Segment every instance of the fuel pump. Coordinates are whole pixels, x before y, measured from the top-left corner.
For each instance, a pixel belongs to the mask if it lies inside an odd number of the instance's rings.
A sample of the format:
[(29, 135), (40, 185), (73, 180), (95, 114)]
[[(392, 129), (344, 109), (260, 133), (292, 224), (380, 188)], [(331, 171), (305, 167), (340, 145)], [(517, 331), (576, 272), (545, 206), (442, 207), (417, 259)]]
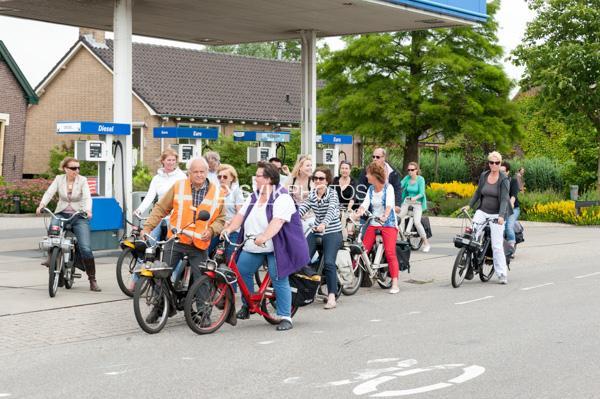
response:
[(251, 146), (247, 147), (247, 163), (250, 164), (257, 163), (260, 161), (268, 161), (271, 157), (276, 157), (278, 148), (283, 151), (285, 157), (285, 147), (283, 143), (290, 142), (290, 133), (285, 131), (278, 132), (274, 131), (234, 131), (234, 141), (241, 142), (254, 142), (259, 144), (256, 146)]
[[(88, 178), (88, 184), (92, 193), (92, 209), (93, 217), (90, 223), (92, 250), (118, 248), (119, 230), (125, 227), (123, 221), (127, 207), (126, 194), (124, 189), (126, 168), (122, 164), (120, 169), (122, 173), (121, 179), (122, 185), (121, 190), (113, 190), (113, 178), (115, 153), (117, 146), (111, 149), (106, 141), (100, 140), (76, 140), (74, 144), (74, 157), (81, 161), (98, 162), (98, 176)], [(105, 135), (127, 136), (131, 134), (131, 126), (127, 124), (94, 122), (88, 121), (81, 121), (77, 122), (58, 122), (56, 126), (56, 133), (61, 134), (94, 135), (101, 137)], [(122, 200), (121, 204), (113, 197), (113, 193), (118, 194)], [(121, 146), (120, 158), (123, 163), (123, 151)], [(110, 171), (111, 175), (107, 176), (105, 171)]]
[(317, 149), (316, 160), (316, 164), (328, 166), (336, 177), (339, 173), (340, 154), (343, 154), (345, 160), (346, 158), (346, 153), (340, 149), (342, 145), (352, 145), (353, 139), (352, 135), (344, 135), (324, 134), (317, 137), (317, 144), (320, 144), (320, 148)]
[(167, 138), (183, 138), (195, 140), (194, 144), (179, 144), (171, 145), (172, 148), (178, 152), (180, 162), (186, 162), (192, 158), (201, 156), (202, 152), (202, 140), (218, 140), (218, 128), (188, 127), (157, 127), (153, 129), (153, 137), (162, 139)]

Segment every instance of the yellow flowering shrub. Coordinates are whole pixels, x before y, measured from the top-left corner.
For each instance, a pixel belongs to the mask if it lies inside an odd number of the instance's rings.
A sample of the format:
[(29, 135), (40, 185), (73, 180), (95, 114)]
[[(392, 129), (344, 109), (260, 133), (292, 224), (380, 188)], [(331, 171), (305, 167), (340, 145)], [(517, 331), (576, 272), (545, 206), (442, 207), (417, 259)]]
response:
[(434, 182), (430, 184), (430, 189), (437, 191), (444, 191), (446, 195), (451, 194), (459, 197), (460, 198), (471, 198), (476, 190), (476, 186), (471, 183), (463, 183), (455, 181), (450, 182), (452, 183), (436, 183)]
[(566, 200), (568, 201), (558, 201), (540, 204), (534, 204), (531, 208), (527, 210), (527, 220), (551, 222), (560, 222), (578, 225), (600, 225), (600, 207), (588, 207), (580, 209), (580, 214), (576, 215), (574, 201)]

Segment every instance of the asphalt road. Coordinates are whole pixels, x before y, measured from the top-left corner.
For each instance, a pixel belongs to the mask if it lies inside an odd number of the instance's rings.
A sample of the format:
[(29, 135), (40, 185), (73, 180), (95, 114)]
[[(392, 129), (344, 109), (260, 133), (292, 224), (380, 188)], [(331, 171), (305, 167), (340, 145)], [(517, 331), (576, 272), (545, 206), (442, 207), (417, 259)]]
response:
[(74, 290), (60, 290), (56, 298), (48, 298), (44, 271), (34, 253), (18, 257), (15, 250), (0, 243), (0, 398), (69, 398), (192, 397), (229, 398), (233, 397), (330, 398), (375, 397), (454, 398), (598, 398), (600, 390), (600, 229), (526, 223), (526, 242), (520, 246), (509, 273), (509, 284), (483, 283), (476, 278), (452, 289), (449, 278), (455, 252), (450, 239), (458, 230), (453, 220), (432, 218), (434, 235), (431, 253), (412, 253), (412, 274), (401, 276), (401, 294), (389, 295), (378, 287), (362, 288), (354, 297), (342, 297), (335, 310), (323, 310), (321, 303), (302, 308), (294, 318), (294, 330), (281, 333), (256, 316), (233, 327), (227, 325), (210, 336), (197, 336), (188, 329), (181, 315), (174, 316), (162, 333), (150, 336), (141, 331), (134, 320), (131, 301), (122, 297), (114, 280), (114, 257), (99, 258), (99, 280), (103, 293), (87, 292), (86, 281), (77, 281)]

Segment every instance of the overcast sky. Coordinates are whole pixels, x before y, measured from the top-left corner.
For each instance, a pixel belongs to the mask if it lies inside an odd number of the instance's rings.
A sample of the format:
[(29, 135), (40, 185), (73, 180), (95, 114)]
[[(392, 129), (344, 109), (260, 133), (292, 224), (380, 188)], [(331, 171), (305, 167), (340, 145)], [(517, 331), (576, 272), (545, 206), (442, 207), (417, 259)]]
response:
[[(5, 44), (32, 86), (35, 87), (40, 81), (77, 40), (78, 34), (78, 28), (0, 16), (0, 38)], [(503, 0), (498, 16), (500, 27), (498, 35), (506, 55), (520, 43), (527, 22), (533, 18), (532, 12), (528, 9), (524, 0)], [(199, 45), (139, 37), (134, 37), (134, 41), (163, 44), (193, 48), (203, 48)], [(511, 78), (518, 80), (523, 71), (508, 62), (504, 62), (505, 68)], [(343, 42), (333, 39), (328, 39), (330, 46), (334, 49), (339, 49)]]

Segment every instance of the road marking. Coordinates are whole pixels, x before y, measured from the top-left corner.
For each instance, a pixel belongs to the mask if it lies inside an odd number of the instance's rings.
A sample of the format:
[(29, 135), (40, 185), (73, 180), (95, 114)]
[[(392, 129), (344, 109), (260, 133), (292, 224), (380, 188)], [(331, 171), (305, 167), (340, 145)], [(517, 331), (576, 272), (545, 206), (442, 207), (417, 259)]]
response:
[(266, 345), (274, 343), (276, 341), (262, 341), (257, 343), (260, 345)]
[(371, 319), (370, 322), (379, 322), (382, 320), (380, 319)]
[(420, 314), (423, 312), (419, 311), (414, 311), (407, 313), (410, 315)]
[(460, 305), (467, 304), (475, 302), (490, 299), (495, 297), (493, 296), (487, 296), (485, 297), (484, 297), (472, 300), (462, 302), (458, 302), (454, 304), (456, 305)]
[(600, 274), (600, 272), (595, 272), (593, 273), (592, 273), (584, 275), (577, 276), (574, 278), (578, 279), (585, 278), (593, 276), (598, 275)]
[(289, 377), (284, 380), (283, 383), (288, 384), (294, 384), (298, 382), (302, 378), (300, 377)]
[(7, 397), (11, 396), (11, 393), (0, 393), (0, 397)]
[(190, 357), (182, 357), (182, 360), (193, 360), (196, 358)]
[(325, 332), (321, 330), (315, 330), (317, 331), (312, 331), (312, 333), (317, 334), (321, 334)]
[(128, 371), (114, 371), (112, 372), (108, 372), (104, 373), (105, 375), (112, 376), (120, 375), (125, 373)]
[(542, 287), (556, 284), (552, 282), (549, 283), (546, 283), (530, 287), (523, 288), (520, 290), (526, 291)]

